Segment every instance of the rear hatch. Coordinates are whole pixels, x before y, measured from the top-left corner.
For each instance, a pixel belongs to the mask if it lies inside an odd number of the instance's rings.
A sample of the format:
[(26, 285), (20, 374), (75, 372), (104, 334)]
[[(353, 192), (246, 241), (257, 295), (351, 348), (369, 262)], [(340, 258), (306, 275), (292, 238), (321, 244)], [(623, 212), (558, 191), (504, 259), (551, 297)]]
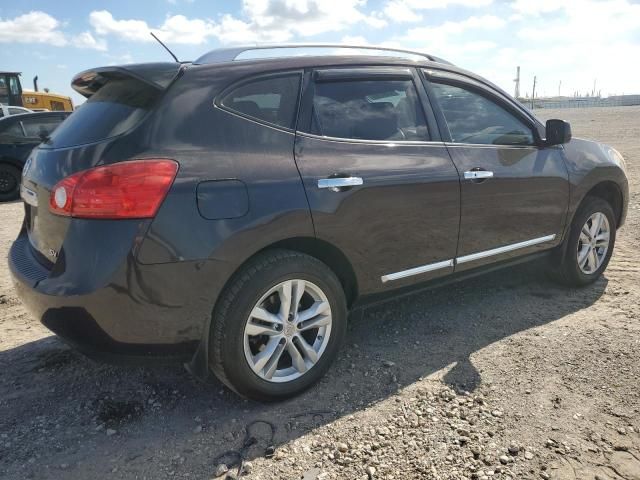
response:
[(125, 160), (129, 158), (110, 158), (109, 151), (113, 143), (131, 135), (131, 141), (135, 142), (135, 130), (158, 102), (163, 92), (178, 75), (181, 65), (176, 63), (135, 64), (124, 67), (108, 67), (82, 72), (73, 79), (72, 88), (89, 99), (78, 107), (75, 112), (60, 125), (49, 138), (33, 151), (26, 163), (23, 171), (22, 196), (25, 203), (25, 222), (30, 244), (37, 253), (37, 257), (45, 266), (50, 267), (56, 262), (69, 227), (73, 219), (53, 214), (49, 209), (50, 190), (61, 180), (75, 173), (100, 165)]

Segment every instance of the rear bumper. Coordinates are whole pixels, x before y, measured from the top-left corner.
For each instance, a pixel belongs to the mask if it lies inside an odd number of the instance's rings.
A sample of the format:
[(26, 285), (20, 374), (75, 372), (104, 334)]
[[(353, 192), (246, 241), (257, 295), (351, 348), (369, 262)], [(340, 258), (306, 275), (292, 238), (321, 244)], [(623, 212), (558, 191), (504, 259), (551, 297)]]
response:
[[(171, 361), (191, 358), (203, 336), (219, 291), (223, 285), (223, 279), (228, 278), (228, 265), (218, 261), (185, 262), (157, 265), (139, 265), (131, 252), (116, 266), (111, 265), (107, 279), (87, 285), (87, 276), (93, 269), (95, 278), (100, 278), (100, 254), (94, 251), (91, 263), (78, 272), (68, 270), (60, 274), (48, 270), (40, 264), (34, 255), (26, 234), (22, 232), (11, 248), (8, 260), (16, 291), (26, 308), (49, 329), (74, 347), (91, 357), (117, 363)], [(105, 254), (110, 264), (114, 257)]]

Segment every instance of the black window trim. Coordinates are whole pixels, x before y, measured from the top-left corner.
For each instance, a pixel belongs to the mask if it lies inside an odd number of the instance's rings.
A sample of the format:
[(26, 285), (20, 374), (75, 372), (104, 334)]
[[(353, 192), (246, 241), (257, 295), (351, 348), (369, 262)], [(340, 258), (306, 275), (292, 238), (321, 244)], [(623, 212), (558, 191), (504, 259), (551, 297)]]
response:
[[(420, 68), (424, 85), (432, 107), (434, 111), (439, 129), (444, 142), (454, 146), (464, 145), (476, 147), (499, 148), (539, 148), (544, 146), (540, 130), (540, 124), (524, 113), (509, 99), (500, 93), (472, 79), (461, 74), (442, 71), (434, 71), (430, 69)], [(432, 87), (432, 83), (436, 83), (454, 86), (469, 90), (482, 96), (503, 108), (531, 130), (534, 138), (534, 143), (529, 145), (502, 145), (453, 142), (449, 130), (448, 125)]]
[[(423, 82), (415, 67), (402, 65), (373, 65), (343, 66), (330, 66), (310, 67), (305, 69), (297, 126), (296, 135), (328, 141), (344, 143), (370, 144), (387, 145), (391, 143), (409, 146), (432, 145), (442, 145), (443, 141), (440, 134), (436, 117), (428, 98)], [(315, 84), (319, 82), (371, 80), (379, 80), (382, 79), (403, 79), (412, 81), (425, 118), (428, 136), (428, 140), (376, 140), (326, 136), (314, 134), (310, 132), (312, 116), (313, 98), (315, 91)], [(318, 79), (318, 72), (323, 76), (325, 78)]]
[[(290, 133), (295, 133), (298, 122), (304, 79), (304, 69), (295, 69), (293, 70), (285, 70), (254, 75), (237, 80), (232, 83), (220, 91), (214, 98), (213, 103), (214, 107), (234, 115), (265, 126)], [(290, 128), (260, 119), (235, 110), (222, 104), (222, 100), (230, 93), (234, 90), (244, 85), (265, 79), (289, 76), (298, 75), (300, 79), (294, 112), (294, 117), (293, 128)]]

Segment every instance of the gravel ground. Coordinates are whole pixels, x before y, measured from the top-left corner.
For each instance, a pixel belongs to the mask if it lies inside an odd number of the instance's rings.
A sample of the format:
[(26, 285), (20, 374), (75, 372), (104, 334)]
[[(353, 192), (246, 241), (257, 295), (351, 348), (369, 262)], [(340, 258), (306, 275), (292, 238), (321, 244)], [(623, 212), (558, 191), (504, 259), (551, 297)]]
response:
[[(574, 134), (612, 144), (627, 158), (632, 191), (629, 215), (606, 275), (590, 288), (563, 289), (547, 281), (539, 266), (527, 265), (377, 306), (350, 325), (348, 340), (336, 364), (318, 386), (299, 397), (283, 403), (265, 405), (242, 400), (215, 382), (205, 386), (195, 381), (180, 367), (115, 367), (95, 363), (69, 349), (26, 313), (12, 288), (6, 266), (0, 267), (0, 479), (176, 479), (234, 478), (237, 467), (224, 474), (224, 465), (237, 465), (238, 454), (245, 455), (244, 476), (253, 479), (611, 479), (640, 480), (640, 272), (639, 259), (640, 107), (539, 111), (540, 116), (564, 118), (572, 122)], [(0, 204), (0, 256), (4, 257), (23, 220), (20, 203)]]

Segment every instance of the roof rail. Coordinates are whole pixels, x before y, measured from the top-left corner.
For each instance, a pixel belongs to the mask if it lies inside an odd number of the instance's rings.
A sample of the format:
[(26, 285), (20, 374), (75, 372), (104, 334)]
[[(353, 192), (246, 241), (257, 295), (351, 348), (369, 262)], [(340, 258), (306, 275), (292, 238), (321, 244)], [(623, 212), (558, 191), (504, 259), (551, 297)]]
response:
[(370, 45), (353, 45), (321, 43), (317, 44), (312, 43), (310, 44), (267, 44), (214, 49), (203, 55), (193, 62), (195, 64), (210, 64), (237, 61), (237, 57), (248, 51), (278, 49), (324, 48), (352, 49), (363, 50), (369, 50), (396, 53), (400, 53), (404, 56), (412, 55), (422, 57), (430, 61), (452, 65), (451, 63), (438, 57), (426, 53), (409, 50)]

